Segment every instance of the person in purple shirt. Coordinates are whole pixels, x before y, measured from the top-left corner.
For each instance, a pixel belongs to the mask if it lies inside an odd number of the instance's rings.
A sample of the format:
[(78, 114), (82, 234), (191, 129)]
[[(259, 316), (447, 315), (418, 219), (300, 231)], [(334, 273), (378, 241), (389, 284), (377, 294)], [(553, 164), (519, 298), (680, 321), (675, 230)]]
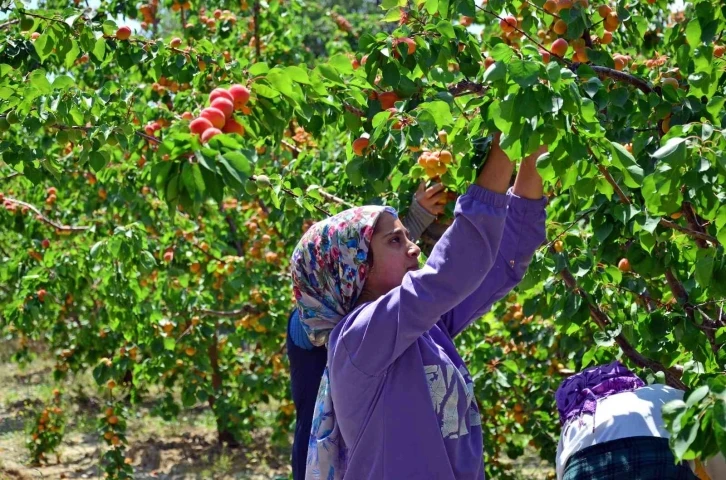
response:
[(483, 434), (472, 379), (452, 340), (520, 282), (535, 251), (545, 239), (545, 200), (535, 164), (544, 147), (522, 161), (513, 188), (507, 190), (514, 165), (499, 146), (498, 134), (487, 162), (475, 182), (457, 201), (454, 222), (440, 239), (425, 265), (419, 269), (419, 248), (411, 242), (405, 228), (391, 207), (357, 207), (313, 225), (298, 243), (291, 260), (293, 287), (300, 320), (312, 344), (328, 346), (327, 366), (318, 392), (308, 452), (307, 479), (385, 479), (484, 479)]
[[(303, 480), (306, 473), (308, 445), (312, 423), (315, 403), (319, 386), (327, 363), (327, 349), (323, 346), (314, 346), (310, 341), (300, 321), (296, 307), (291, 313), (288, 319), (286, 346), (290, 369), (290, 386), (292, 399), (295, 406), (296, 414), (295, 428), (291, 456), (292, 476), (294, 480)], [(417, 241), (426, 229), (444, 210), (444, 204), (447, 194), (442, 184), (436, 183), (428, 187), (422, 181), (414, 195), (406, 217), (402, 220), (404, 225), (409, 231), (412, 241)]]

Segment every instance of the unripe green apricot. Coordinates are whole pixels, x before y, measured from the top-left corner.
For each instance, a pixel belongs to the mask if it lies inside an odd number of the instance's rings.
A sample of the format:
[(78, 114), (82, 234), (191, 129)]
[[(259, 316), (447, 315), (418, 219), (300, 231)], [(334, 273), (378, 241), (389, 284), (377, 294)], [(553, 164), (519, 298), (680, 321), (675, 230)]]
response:
[(269, 177), (265, 175), (257, 175), (256, 178), (256, 182), (257, 186), (266, 188), (271, 186), (271, 183)]
[(258, 190), (258, 187), (256, 182), (251, 181), (247, 181), (245, 184), (245, 190), (249, 195), (253, 195), (257, 194)]

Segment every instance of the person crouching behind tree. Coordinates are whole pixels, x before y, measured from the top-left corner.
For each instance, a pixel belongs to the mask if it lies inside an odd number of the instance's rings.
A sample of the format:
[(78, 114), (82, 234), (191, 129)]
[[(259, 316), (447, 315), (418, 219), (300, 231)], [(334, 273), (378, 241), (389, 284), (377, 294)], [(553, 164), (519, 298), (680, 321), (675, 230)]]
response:
[[(315, 401), (327, 360), (327, 349), (323, 346), (313, 346), (300, 322), (297, 309), (293, 309), (288, 319), (287, 340), (287, 351), (290, 367), (290, 378), (292, 398), (296, 411), (296, 423), (292, 449), (292, 470), (293, 480), (303, 480), (305, 476), (308, 446), (312, 424)], [(404, 226), (408, 229), (412, 241), (417, 241), (429, 225), (443, 212), (447, 193), (442, 184), (435, 184), (427, 188), (422, 181), (415, 194), (407, 215), (403, 221)]]
[[(661, 413), (662, 406), (672, 400), (682, 400), (684, 392), (664, 385), (656, 384), (647, 386), (639, 377), (616, 360), (608, 365), (591, 367), (564, 380), (556, 392), (555, 396), (562, 429), (556, 456), (556, 471), (558, 480), (694, 480), (698, 478), (694, 473), (695, 466), (682, 462), (677, 464), (669, 446), (669, 434), (665, 427)], [(726, 478), (726, 467), (722, 456), (713, 459), (705, 464), (705, 470), (714, 480)]]
[(393, 208), (372, 206), (350, 209), (312, 226), (298, 243), (291, 260), (293, 288), (302, 325), (313, 345), (328, 345), (328, 359), (316, 400), (305, 479), (394, 480), (407, 479), (484, 480), (483, 433), (472, 378), (452, 340), (522, 279), (535, 250), (545, 239), (545, 203), (541, 179), (535, 168), (537, 154), (523, 161), (513, 188), (507, 192), (514, 165), (500, 148), (497, 136), (491, 153), (479, 177), (457, 201), (453, 223), (437, 243), (423, 268), (418, 266), (419, 249), (412, 241)]

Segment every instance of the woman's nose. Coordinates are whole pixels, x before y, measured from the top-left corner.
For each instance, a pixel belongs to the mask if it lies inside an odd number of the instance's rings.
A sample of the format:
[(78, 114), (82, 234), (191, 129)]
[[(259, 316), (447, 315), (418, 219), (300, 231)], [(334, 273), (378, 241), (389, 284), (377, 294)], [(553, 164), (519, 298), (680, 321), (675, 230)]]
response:
[(420, 255), (420, 251), (421, 251), (418, 245), (412, 242), (410, 242), (409, 249), (409, 255), (413, 257), (417, 257)]

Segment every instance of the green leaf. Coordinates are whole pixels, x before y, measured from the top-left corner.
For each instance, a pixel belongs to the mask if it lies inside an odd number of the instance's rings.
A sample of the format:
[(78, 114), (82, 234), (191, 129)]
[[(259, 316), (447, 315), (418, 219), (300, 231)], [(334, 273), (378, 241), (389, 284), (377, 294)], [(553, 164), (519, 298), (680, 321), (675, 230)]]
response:
[(95, 43), (92, 53), (97, 60), (103, 62), (106, 50), (106, 41), (102, 38), (98, 38)]
[(540, 65), (536, 62), (518, 59), (514, 59), (509, 64), (509, 72), (512, 79), (524, 88), (538, 83)]
[(712, 422), (717, 444), (722, 455), (726, 456), (726, 400), (722, 398), (717, 398), (713, 409)]
[(490, 65), (484, 74), (482, 81), (485, 83), (490, 82), (495, 82), (506, 78), (507, 70), (506, 65), (502, 62), (496, 62)]
[(99, 172), (106, 165), (107, 161), (106, 157), (98, 151), (94, 151), (89, 154), (89, 162), (91, 166), (95, 172)]
[(51, 85), (46, 76), (45, 70), (41, 69), (37, 69), (32, 72), (29, 77), (30, 83), (33, 87), (37, 88), (40, 93), (45, 95), (51, 93), (52, 89)]
[(226, 152), (223, 156), (236, 171), (242, 173), (244, 178), (241, 179), (246, 179), (251, 173), (251, 169), (249, 161), (245, 155), (239, 152)]
[(696, 280), (701, 287), (706, 288), (709, 286), (713, 275), (714, 264), (715, 260), (715, 252), (711, 249), (699, 249), (696, 256), (695, 269), (694, 275)]
[(664, 145), (651, 155), (656, 159), (665, 162), (674, 167), (680, 166), (684, 164), (686, 159), (686, 151), (685, 138), (679, 137), (675, 137), (668, 139), (665, 145)]
[(33, 45), (41, 61), (46, 60), (52, 53), (53, 49), (55, 46), (55, 37), (52, 30), (48, 30), (39, 36), (33, 43)]
[(70, 77), (66, 75), (58, 75), (54, 80), (52, 85), (53, 89), (59, 89), (63, 90), (68, 89), (75, 86), (76, 82)]
[(491, 50), (490, 55), (495, 61), (508, 62), (512, 57), (514, 53), (512, 49), (507, 45), (503, 43), (499, 43)]
[(690, 408), (698, 404), (702, 400), (706, 397), (710, 390), (708, 385), (703, 385), (689, 393), (686, 399), (686, 407)]
[(251, 66), (249, 67), (249, 71), (250, 75), (254, 76), (258, 76), (263, 75), (269, 72), (270, 69), (267, 63), (261, 62), (259, 63), (255, 63)]
[(436, 30), (440, 33), (445, 37), (451, 39), (456, 39), (456, 34), (451, 23), (446, 20), (441, 20), (436, 26)]
[(305, 84), (311, 84), (310, 79), (307, 72), (302, 68), (298, 66), (287, 66), (284, 70), (287, 75), (294, 81), (298, 83)]
[(635, 188), (639, 188), (642, 184), (644, 176), (643, 169), (639, 166), (630, 152), (627, 151), (623, 145), (611, 141), (610, 144), (612, 155), (612, 164), (623, 173), (625, 183), (628, 187)]
[(420, 108), (430, 113), (434, 119), (437, 125), (437, 128), (441, 129), (445, 126), (452, 125), (454, 121), (450, 109), (449, 104), (443, 101), (438, 100), (423, 104)]
[(688, 23), (686, 27), (686, 38), (690, 47), (692, 52), (696, 48), (701, 44), (701, 27), (697, 19), (693, 17)]

